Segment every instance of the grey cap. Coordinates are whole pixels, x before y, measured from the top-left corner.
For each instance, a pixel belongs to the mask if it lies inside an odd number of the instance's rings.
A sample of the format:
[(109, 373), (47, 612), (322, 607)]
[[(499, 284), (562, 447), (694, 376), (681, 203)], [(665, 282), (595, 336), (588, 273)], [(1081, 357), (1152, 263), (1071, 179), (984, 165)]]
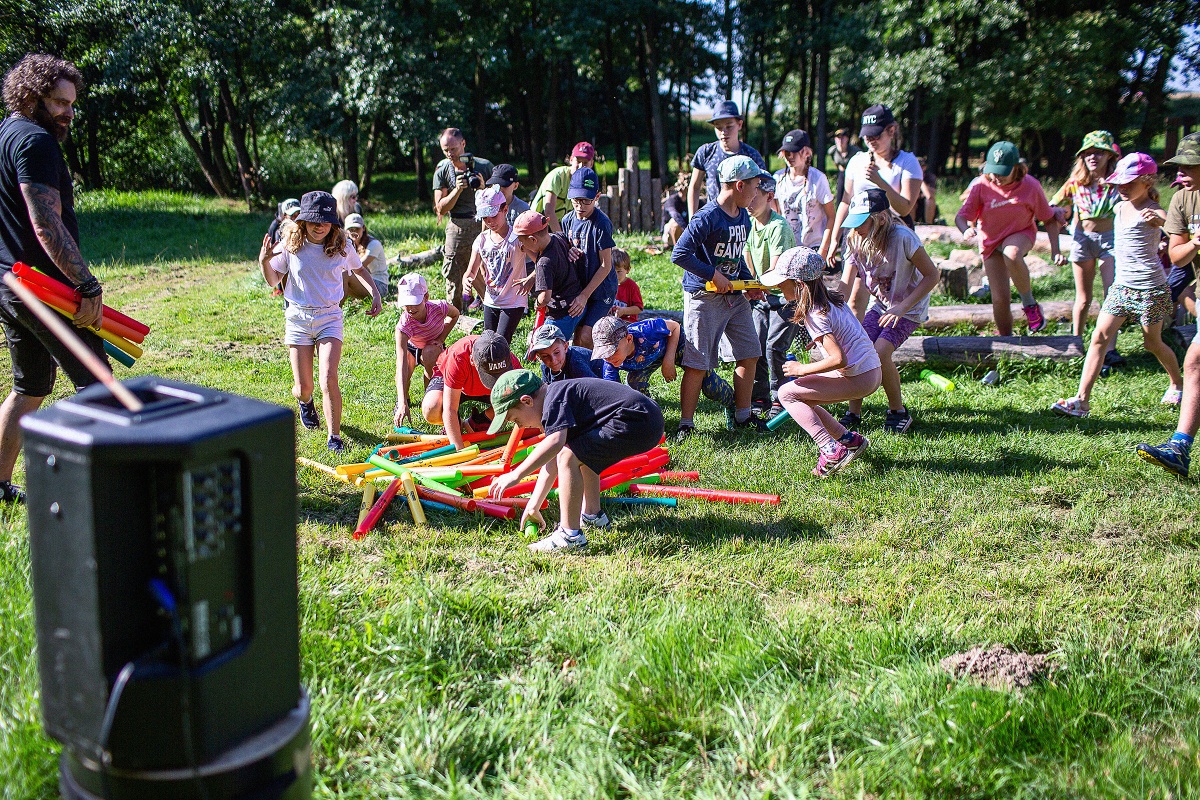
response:
[(775, 267), (760, 276), (760, 282), (767, 286), (776, 286), (787, 280), (806, 282), (820, 278), (824, 273), (825, 261), (816, 250), (803, 246), (787, 249), (777, 260)]
[(484, 331), (472, 345), (472, 361), (478, 372), (481, 382), (490, 390), (495, 384), (499, 377), (513, 368), (510, 347), (508, 341), (494, 331)]
[(628, 333), (628, 324), (619, 318), (612, 316), (606, 316), (597, 321), (592, 330), (593, 347), (590, 356), (591, 360), (605, 360), (611, 357), (617, 350), (621, 342)]
[(557, 341), (566, 339), (560, 328), (553, 324), (547, 322), (532, 332), (526, 358), (529, 360), (533, 358), (535, 353), (551, 346)]

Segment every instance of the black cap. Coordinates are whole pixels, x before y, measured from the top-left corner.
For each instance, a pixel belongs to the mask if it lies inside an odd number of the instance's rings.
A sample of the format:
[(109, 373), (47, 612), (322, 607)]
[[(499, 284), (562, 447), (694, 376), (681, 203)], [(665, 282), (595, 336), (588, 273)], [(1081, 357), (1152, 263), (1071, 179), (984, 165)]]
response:
[(519, 181), (519, 177), (517, 169), (513, 165), (507, 164), (501, 164), (494, 167), (490, 178), (487, 180), (485, 185), (495, 185), (503, 187), (507, 187)]
[(316, 224), (325, 223), (340, 225), (340, 220), (337, 213), (337, 202), (331, 194), (321, 191), (312, 191), (304, 194), (301, 199), (300, 210), (295, 219)]
[(860, 136), (865, 137), (876, 137), (882, 134), (885, 128), (895, 121), (892, 111), (886, 106), (876, 104), (866, 109), (862, 114)]
[(781, 144), (779, 150), (794, 153), (798, 152), (807, 147), (811, 148), (811, 141), (809, 136), (804, 130), (792, 130), (785, 135)]
[(729, 100), (720, 100), (713, 108), (709, 123), (725, 119), (742, 117), (736, 102)]
[(498, 378), (513, 367), (511, 360), (511, 352), (509, 342), (494, 331), (486, 331), (480, 334), (472, 346), (472, 362), (478, 372), (481, 382), (490, 390), (495, 384)]

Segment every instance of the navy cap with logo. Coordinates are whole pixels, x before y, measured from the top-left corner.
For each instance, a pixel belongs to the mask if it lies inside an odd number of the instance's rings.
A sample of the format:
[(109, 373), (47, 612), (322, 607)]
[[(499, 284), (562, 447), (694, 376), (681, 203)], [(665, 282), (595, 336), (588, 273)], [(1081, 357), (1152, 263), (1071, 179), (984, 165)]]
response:
[(304, 193), (301, 199), (299, 212), (296, 220), (319, 224), (324, 223), (335, 225), (340, 225), (340, 220), (337, 213), (336, 201), (330, 193), (319, 191)]
[(785, 135), (779, 149), (781, 151), (796, 153), (807, 147), (812, 147), (809, 135), (804, 130), (792, 130)]
[(713, 108), (709, 123), (721, 120), (741, 117), (740, 111), (736, 102), (729, 100), (720, 100)]
[(863, 112), (861, 120), (860, 137), (876, 137), (881, 135), (885, 129), (895, 121), (892, 111), (886, 106), (877, 104), (868, 108)]
[(500, 376), (514, 368), (512, 363), (510, 346), (507, 340), (494, 331), (486, 331), (478, 336), (471, 349), (472, 361), (478, 372), (481, 381), (489, 390), (493, 387)]
[(575, 171), (571, 176), (568, 192), (567, 199), (594, 199), (599, 191), (599, 180), (595, 171), (590, 168), (584, 167)]
[(849, 202), (848, 214), (843, 223), (842, 228), (856, 228), (864, 223), (871, 214), (887, 210), (891, 206), (886, 193), (880, 189), (874, 187), (857, 192)]
[(487, 186), (495, 185), (503, 187), (507, 187), (519, 181), (519, 177), (517, 169), (513, 165), (507, 164), (501, 164), (494, 167), (491, 176), (486, 182)]

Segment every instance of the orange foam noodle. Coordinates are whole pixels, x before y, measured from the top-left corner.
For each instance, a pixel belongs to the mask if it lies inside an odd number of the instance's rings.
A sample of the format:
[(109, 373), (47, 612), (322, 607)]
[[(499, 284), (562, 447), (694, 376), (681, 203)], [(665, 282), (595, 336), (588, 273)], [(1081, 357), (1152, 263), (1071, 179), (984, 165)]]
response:
[[(73, 301), (77, 303), (82, 299), (78, 291), (36, 270), (21, 262), (17, 262), (13, 267), (13, 273), (27, 284), (34, 284), (67, 300)], [(102, 309), (103, 316), (130, 329), (143, 337), (150, 333), (150, 328), (142, 323), (103, 304)]]

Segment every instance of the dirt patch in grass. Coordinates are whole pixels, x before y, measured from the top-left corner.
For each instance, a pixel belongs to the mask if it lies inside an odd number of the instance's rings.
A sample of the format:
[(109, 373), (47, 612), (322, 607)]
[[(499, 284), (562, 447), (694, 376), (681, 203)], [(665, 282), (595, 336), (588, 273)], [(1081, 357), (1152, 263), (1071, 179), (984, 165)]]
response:
[(989, 648), (977, 646), (967, 651), (947, 657), (940, 662), (942, 668), (957, 678), (969, 678), (992, 688), (1009, 690), (1026, 688), (1054, 672), (1056, 666), (1048, 661), (1046, 655), (1015, 652), (1002, 645), (996, 645)]

